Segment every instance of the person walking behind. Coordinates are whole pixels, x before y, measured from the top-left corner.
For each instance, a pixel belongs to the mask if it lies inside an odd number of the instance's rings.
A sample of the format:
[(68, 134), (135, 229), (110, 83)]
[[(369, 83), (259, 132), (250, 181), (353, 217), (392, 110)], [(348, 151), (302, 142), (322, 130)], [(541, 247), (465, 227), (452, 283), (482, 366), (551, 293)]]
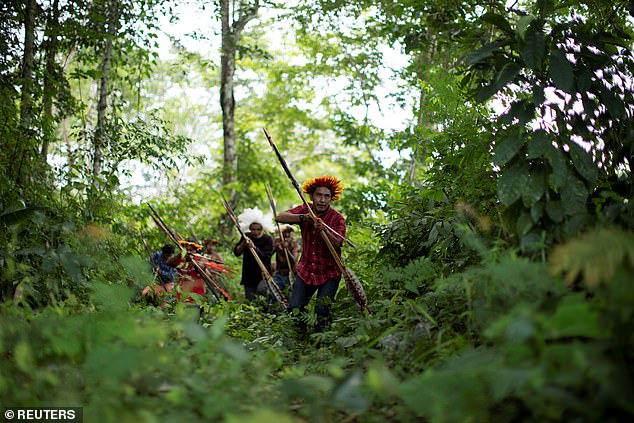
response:
[[(290, 271), (294, 272), (299, 254), (300, 247), (298, 242), (292, 236), (294, 229), (292, 225), (282, 225), (282, 234), (274, 239), (273, 246), (276, 260), (273, 264), (273, 279), (280, 289), (284, 291), (291, 288), (290, 283)], [(287, 261), (287, 257), (286, 252), (288, 252), (290, 264)]]
[(243, 237), (235, 246), (233, 251), (236, 256), (240, 256), (244, 254), (242, 268), (241, 284), (245, 286), (245, 297), (249, 300), (254, 300), (258, 291), (258, 286), (264, 279), (262, 272), (257, 262), (247, 244), (252, 245), (260, 259), (269, 273), (271, 272), (271, 259), (273, 252), (273, 238), (264, 231), (272, 232), (273, 228), (270, 214), (264, 215), (262, 211), (257, 208), (247, 208), (237, 217), (241, 228), (245, 233), (246, 237)]

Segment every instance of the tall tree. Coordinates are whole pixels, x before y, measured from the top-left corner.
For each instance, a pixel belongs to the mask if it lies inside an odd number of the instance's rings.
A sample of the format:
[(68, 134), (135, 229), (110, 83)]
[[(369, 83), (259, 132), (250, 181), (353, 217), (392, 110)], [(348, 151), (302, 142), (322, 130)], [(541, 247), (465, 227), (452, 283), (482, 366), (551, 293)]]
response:
[[(246, 25), (257, 16), (259, 5), (259, 0), (250, 1), (221, 0), (220, 4), (222, 36), (221, 57), (221, 83), (220, 98), (222, 113), (224, 151), (223, 174), (223, 185), (229, 185), (236, 180), (237, 170), (237, 149), (234, 114), (235, 113), (234, 78), (236, 63), (236, 54), (241, 34)], [(234, 192), (232, 189), (232, 198)]]
[(24, 6), (24, 47), (21, 77), (22, 78), (20, 116), (20, 127), (22, 131), (23, 139), (27, 142), (24, 146), (24, 141), (16, 144), (16, 162), (18, 166), (15, 177), (19, 183), (22, 179), (22, 168), (24, 161), (29, 159), (29, 155), (31, 139), (30, 132), (32, 114), (33, 110), (34, 95), (33, 91), (34, 87), (34, 67), (35, 45), (35, 25), (37, 4), (35, 0), (27, 0)]
[(46, 161), (48, 153), (51, 129), (53, 122), (53, 118), (54, 98), (58, 90), (59, 80), (59, 74), (56, 70), (56, 57), (58, 50), (58, 36), (59, 16), (60, 12), (59, 5), (59, 0), (54, 0), (49, 10), (46, 22), (46, 35), (47, 37), (45, 51), (45, 68), (42, 107), (43, 117), (42, 122), (45, 135), (42, 142), (41, 153), (42, 159)]
[(118, 31), (119, 21), (119, 6), (117, 0), (110, 0), (106, 4), (107, 35), (102, 55), (101, 70), (101, 76), (99, 88), (99, 93), (97, 109), (97, 122), (93, 144), (93, 175), (96, 179), (101, 171), (102, 161), (102, 150), (106, 135), (106, 114), (108, 94), (108, 88), (113, 50), (113, 43)]

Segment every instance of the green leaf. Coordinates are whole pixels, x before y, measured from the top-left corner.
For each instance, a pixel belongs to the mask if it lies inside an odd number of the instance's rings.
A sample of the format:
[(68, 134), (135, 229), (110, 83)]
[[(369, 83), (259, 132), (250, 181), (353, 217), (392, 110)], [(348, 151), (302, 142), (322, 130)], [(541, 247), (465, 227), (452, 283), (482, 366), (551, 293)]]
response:
[(527, 159), (534, 159), (543, 156), (548, 149), (551, 144), (548, 134), (544, 130), (540, 130), (533, 133), (527, 144)]
[(497, 27), (506, 33), (512, 36), (513, 32), (510, 24), (502, 15), (494, 13), (487, 13), (480, 18), (484, 21), (491, 24)]
[(613, 118), (618, 119), (625, 117), (625, 106), (622, 100), (618, 96), (608, 89), (604, 87), (600, 91), (599, 93), (602, 101), (605, 105), (608, 111)]
[(529, 169), (527, 164), (523, 161), (518, 161), (511, 167), (503, 171), (498, 181), (497, 188), (497, 193), (501, 202), (506, 205), (510, 205), (516, 201), (521, 197), (524, 185), (525, 185), (529, 177)]
[(530, 212), (533, 222), (537, 223), (541, 218), (543, 216), (544, 210), (544, 204), (541, 200), (532, 205)]
[(527, 207), (532, 207), (535, 203), (541, 199), (543, 194), (547, 188), (547, 182), (545, 172), (542, 168), (532, 171), (527, 182), (524, 186), (522, 193), (523, 204)]
[(563, 52), (558, 49), (554, 49), (550, 55), (550, 75), (555, 86), (565, 92), (570, 93), (572, 89), (574, 81), (574, 76), (572, 67), (570, 63), (566, 58)]
[(546, 213), (554, 222), (559, 223), (563, 221), (564, 215), (564, 211), (562, 202), (558, 200), (554, 201), (548, 201), (546, 204)]
[(602, 332), (599, 325), (597, 312), (592, 309), (582, 294), (573, 294), (563, 298), (552, 317), (548, 319), (549, 329), (547, 338), (551, 339), (573, 337), (584, 337), (595, 338), (600, 337)]
[(469, 66), (479, 63), (488, 58), (492, 56), (495, 52), (499, 51), (500, 43), (496, 42), (487, 44), (468, 55), (465, 60), (466, 64)]
[(475, 96), (475, 100), (480, 103), (483, 103), (496, 93), (498, 90), (495, 85), (496, 84), (493, 84), (482, 87)]
[(494, 163), (498, 166), (502, 167), (512, 159), (521, 149), (524, 142), (523, 139), (517, 136), (510, 136), (497, 145), (494, 150)]
[(430, 370), (406, 380), (400, 387), (400, 396), (406, 406), (415, 413), (435, 422), (454, 422), (465, 421), (465, 415), (474, 421), (487, 421), (487, 390), (484, 384), (483, 375), (488, 374), (501, 364), (493, 354), (485, 351), (469, 351), (454, 359), (449, 361), (444, 368), (437, 370)]
[(529, 16), (524, 16), (519, 19), (517, 24), (516, 27), (516, 32), (518, 35), (520, 39), (524, 39), (528, 28), (531, 23), (535, 20), (535, 16), (527, 15)]
[(531, 230), (533, 226), (533, 221), (529, 213), (522, 211), (519, 216), (516, 223), (516, 230), (517, 234), (521, 237), (523, 236)]
[(576, 81), (576, 83), (577, 87), (580, 92), (587, 92), (590, 88), (592, 85), (592, 75), (588, 70), (584, 70), (579, 76)]
[(569, 171), (567, 165), (565, 157), (561, 151), (557, 148), (551, 146), (546, 152), (546, 156), (552, 169), (552, 172), (549, 177), (549, 182), (557, 192), (566, 182)]
[(520, 54), (527, 66), (534, 70), (541, 70), (545, 52), (545, 42), (544, 35), (541, 31), (530, 28), (525, 35), (525, 43), (521, 49)]
[(496, 91), (501, 89), (505, 87), (509, 82), (513, 81), (519, 72), (520, 72), (521, 68), (518, 64), (511, 62), (505, 64), (498, 74), (497, 73), (495, 84)]
[(594, 184), (598, 178), (598, 171), (597, 167), (593, 161), (591, 155), (580, 146), (574, 142), (569, 143), (570, 153), (575, 168), (583, 178), (592, 184)]
[(586, 201), (589, 194), (587, 189), (584, 183), (572, 173), (569, 173), (566, 183), (560, 188), (560, 196), (565, 208), (565, 213), (568, 215), (572, 215), (585, 210)]

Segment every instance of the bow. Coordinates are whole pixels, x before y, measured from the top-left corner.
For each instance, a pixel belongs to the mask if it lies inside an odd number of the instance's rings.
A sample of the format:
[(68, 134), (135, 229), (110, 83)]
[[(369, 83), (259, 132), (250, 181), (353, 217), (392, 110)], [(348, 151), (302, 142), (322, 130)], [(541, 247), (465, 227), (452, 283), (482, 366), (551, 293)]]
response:
[[(320, 234), (341, 272), (349, 292), (352, 296), (358, 309), (370, 313), (367, 297), (365, 291), (361, 282), (355, 274), (343, 264), (340, 256), (335, 249), (327, 235), (325, 230), (321, 230)], [(289, 168), (265, 127), (263, 131), (269, 143), (273, 149), (288, 177), (296, 190), (314, 222), (319, 220), (307, 202), (299, 185), (292, 174)], [(343, 240), (350, 243), (347, 239), (339, 234), (335, 231), (324, 224), (324, 227)]]

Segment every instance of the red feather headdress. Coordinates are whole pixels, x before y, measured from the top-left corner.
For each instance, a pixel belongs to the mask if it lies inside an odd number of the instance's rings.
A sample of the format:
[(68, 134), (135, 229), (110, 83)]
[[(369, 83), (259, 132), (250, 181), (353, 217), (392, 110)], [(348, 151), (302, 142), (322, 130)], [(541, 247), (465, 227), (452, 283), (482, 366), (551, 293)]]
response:
[(331, 193), (333, 201), (339, 199), (343, 191), (343, 186), (340, 180), (334, 177), (328, 175), (324, 175), (326, 176), (317, 177), (307, 181), (303, 183), (302, 188), (303, 191), (311, 196), (318, 187), (325, 187), (329, 189)]

